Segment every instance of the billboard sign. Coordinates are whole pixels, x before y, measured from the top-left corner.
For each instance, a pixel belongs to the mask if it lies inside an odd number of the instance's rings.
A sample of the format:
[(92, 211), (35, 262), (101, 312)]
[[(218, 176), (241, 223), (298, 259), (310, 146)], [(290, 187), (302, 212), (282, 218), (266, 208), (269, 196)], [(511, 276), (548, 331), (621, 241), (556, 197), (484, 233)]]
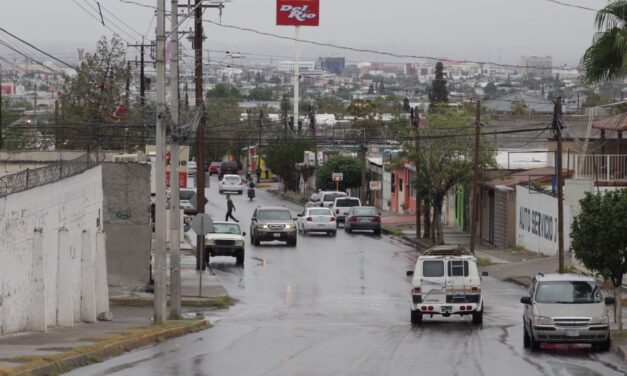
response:
[(277, 25), (284, 26), (319, 26), (319, 0), (277, 0)]

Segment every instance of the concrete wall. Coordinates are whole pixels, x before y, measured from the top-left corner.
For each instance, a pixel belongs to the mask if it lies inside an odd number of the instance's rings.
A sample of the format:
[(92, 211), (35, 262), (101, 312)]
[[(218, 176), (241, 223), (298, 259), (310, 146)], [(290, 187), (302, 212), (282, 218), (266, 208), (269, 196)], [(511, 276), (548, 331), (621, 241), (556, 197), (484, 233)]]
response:
[(104, 198), (104, 209), (103, 216), (104, 230), (107, 235), (106, 244), (107, 256), (108, 281), (110, 285), (121, 286), (128, 288), (142, 288), (148, 285), (150, 276), (150, 256), (151, 238), (150, 215), (150, 182), (151, 166), (146, 163), (104, 163), (102, 167)]
[[(516, 245), (521, 246), (529, 250), (547, 255), (556, 255), (558, 250), (558, 222), (557, 199), (547, 194), (535, 192), (527, 187), (517, 185), (516, 190)], [(564, 204), (564, 249), (568, 250), (570, 246), (570, 226), (571, 222), (570, 207)]]
[(48, 325), (70, 325), (78, 321), (94, 322), (97, 313), (91, 302), (108, 311), (108, 303), (101, 294), (96, 295), (95, 289), (90, 283), (98, 273), (94, 259), (99, 252), (101, 257), (104, 249), (96, 246), (103, 199), (102, 188), (102, 167), (97, 166), (78, 175), (56, 182), (0, 198), (0, 278), (0, 335), (27, 330), (46, 330)]

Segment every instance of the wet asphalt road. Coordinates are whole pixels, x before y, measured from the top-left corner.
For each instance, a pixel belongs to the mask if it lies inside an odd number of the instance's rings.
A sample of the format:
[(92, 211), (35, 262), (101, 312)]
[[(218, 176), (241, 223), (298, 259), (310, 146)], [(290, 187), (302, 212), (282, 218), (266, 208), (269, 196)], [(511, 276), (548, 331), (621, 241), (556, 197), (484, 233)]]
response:
[[(467, 318), (427, 319), (421, 327), (412, 327), (409, 322), (409, 282), (404, 272), (413, 268), (416, 254), (411, 248), (391, 237), (376, 238), (369, 234), (350, 234), (340, 231), (336, 238), (321, 236), (299, 236), (297, 248), (274, 244), (255, 247), (247, 242), (245, 267), (236, 267), (233, 258), (219, 257), (212, 259), (212, 268), (229, 292), (239, 303), (227, 311), (209, 314), (215, 328), (176, 339), (75, 371), (69, 375), (242, 375), (412, 375), (549, 375), (606, 376), (627, 374), (627, 366), (613, 353), (591, 353), (587, 346), (550, 346), (535, 354), (523, 348), (520, 296), (524, 294), (523, 288), (487, 277), (482, 284), (486, 308), (483, 327), (473, 327)], [(294, 216), (298, 211), (296, 206), (282, 201), (265, 192), (259, 192), (255, 203), (250, 203), (245, 196), (234, 196), (236, 214), (248, 234), (252, 209), (257, 205), (283, 205), (292, 209)], [(217, 181), (212, 177), (208, 209), (221, 220), (225, 211), (225, 198), (217, 194)]]

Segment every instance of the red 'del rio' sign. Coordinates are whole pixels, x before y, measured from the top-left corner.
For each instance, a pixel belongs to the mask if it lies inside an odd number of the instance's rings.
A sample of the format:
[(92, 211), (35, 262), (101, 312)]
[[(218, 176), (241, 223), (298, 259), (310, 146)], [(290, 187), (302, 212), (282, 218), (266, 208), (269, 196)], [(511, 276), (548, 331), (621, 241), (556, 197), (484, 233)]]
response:
[(277, 0), (277, 25), (298, 26), (319, 26), (319, 0)]

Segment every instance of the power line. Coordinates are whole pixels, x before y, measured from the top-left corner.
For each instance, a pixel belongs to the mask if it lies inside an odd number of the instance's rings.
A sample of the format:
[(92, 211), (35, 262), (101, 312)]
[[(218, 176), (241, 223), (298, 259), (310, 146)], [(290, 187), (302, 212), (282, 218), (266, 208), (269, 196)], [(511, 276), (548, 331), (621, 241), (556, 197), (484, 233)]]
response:
[(598, 12), (598, 9), (595, 9), (587, 7), (569, 3), (564, 2), (556, 0), (544, 0), (555, 4), (556, 4), (568, 7), (576, 8), (589, 11)]

